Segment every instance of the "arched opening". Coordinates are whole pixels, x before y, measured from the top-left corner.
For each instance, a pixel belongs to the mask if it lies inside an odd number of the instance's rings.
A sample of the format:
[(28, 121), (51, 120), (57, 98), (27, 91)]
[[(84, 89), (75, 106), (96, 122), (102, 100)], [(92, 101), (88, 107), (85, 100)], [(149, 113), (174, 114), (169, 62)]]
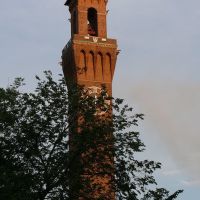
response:
[(97, 55), (96, 64), (95, 75), (95, 79), (98, 81), (102, 81), (103, 79), (103, 57), (101, 53), (98, 53)]
[(111, 81), (112, 80), (112, 76), (111, 63), (111, 57), (109, 53), (107, 53), (105, 59), (104, 74), (104, 80), (107, 81)]
[(98, 36), (98, 31), (97, 16), (97, 10), (93, 8), (89, 8), (88, 11), (88, 34), (92, 36)]
[(80, 79), (84, 79), (86, 75), (86, 55), (84, 50), (83, 49), (80, 53), (79, 61), (78, 72)]
[(73, 13), (72, 19), (73, 17), (72, 21), (73, 31), (74, 34), (77, 34), (77, 14), (76, 9)]
[(88, 56), (87, 65), (87, 71), (86, 72), (88, 81), (89, 80), (94, 80), (94, 53), (91, 51), (90, 51)]

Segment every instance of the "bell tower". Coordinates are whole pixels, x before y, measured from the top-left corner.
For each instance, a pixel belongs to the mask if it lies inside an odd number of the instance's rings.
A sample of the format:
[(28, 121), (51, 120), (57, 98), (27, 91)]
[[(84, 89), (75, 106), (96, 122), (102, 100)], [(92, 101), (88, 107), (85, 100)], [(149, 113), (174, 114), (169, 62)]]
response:
[(112, 83), (115, 67), (118, 52), (117, 49), (117, 43), (115, 39), (111, 39), (107, 37), (107, 13), (106, 7), (108, 0), (66, 0), (68, 1), (64, 4), (69, 7), (69, 9), (71, 16), (70, 23), (71, 21), (71, 38), (68, 43), (63, 50), (62, 59), (63, 70), (67, 83), (68, 89), (70, 89), (74, 84), (83, 85), (87, 87), (99, 87), (103, 84), (105, 85), (110, 95), (112, 95)]
[[(96, 92), (104, 85), (109, 95), (112, 96), (112, 82), (118, 53), (117, 46), (117, 41), (114, 39), (107, 38), (107, 16), (108, 12), (106, 8), (108, 0), (67, 0), (65, 5), (69, 7), (69, 11), (71, 15), (70, 21), (71, 23), (71, 38), (62, 51), (62, 63), (63, 71), (66, 81), (67, 86), (69, 91), (73, 89), (75, 86), (80, 85), (93, 90)], [(111, 182), (114, 176), (114, 172), (103, 175), (105, 176), (103, 177), (97, 174), (92, 176), (81, 174), (80, 177), (87, 177), (90, 183), (98, 185), (103, 188), (103, 192), (93, 191), (89, 194), (86, 194), (87, 198), (80, 196), (73, 198), (72, 196), (70, 199), (77, 200), (94, 199), (115, 200), (115, 194)], [(100, 167), (99, 163), (97, 163), (97, 167), (93, 170), (94, 174), (97, 172)], [(106, 161), (114, 167), (114, 157), (110, 161)], [(78, 171), (76, 165), (71, 171)], [(72, 193), (76, 194), (80, 192), (75, 189)], [(81, 192), (88, 188), (82, 187)], [(72, 132), (70, 137), (73, 138), (73, 130)]]

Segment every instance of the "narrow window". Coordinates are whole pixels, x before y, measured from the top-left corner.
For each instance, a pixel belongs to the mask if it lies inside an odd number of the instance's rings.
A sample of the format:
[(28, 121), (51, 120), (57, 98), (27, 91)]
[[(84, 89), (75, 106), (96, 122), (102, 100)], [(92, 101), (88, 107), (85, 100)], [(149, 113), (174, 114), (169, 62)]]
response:
[(98, 81), (102, 81), (103, 79), (103, 57), (101, 53), (98, 53), (97, 55), (96, 64), (95, 75), (95, 79)]
[(86, 55), (84, 50), (83, 49), (80, 53), (79, 61), (79, 65), (77, 71), (78, 69), (78, 72), (80, 79), (85, 79), (86, 73)]
[(94, 80), (94, 53), (91, 51), (88, 56), (87, 67), (87, 71), (86, 72), (88, 81), (89, 80)]
[(77, 32), (77, 16), (76, 9), (73, 13), (73, 33), (76, 34)]
[(89, 8), (88, 11), (88, 34), (92, 36), (98, 36), (98, 32), (97, 21), (97, 13), (96, 9), (92, 8)]
[(111, 63), (111, 57), (109, 53), (107, 53), (105, 59), (104, 74), (104, 80), (107, 81), (111, 81), (112, 80), (112, 76)]

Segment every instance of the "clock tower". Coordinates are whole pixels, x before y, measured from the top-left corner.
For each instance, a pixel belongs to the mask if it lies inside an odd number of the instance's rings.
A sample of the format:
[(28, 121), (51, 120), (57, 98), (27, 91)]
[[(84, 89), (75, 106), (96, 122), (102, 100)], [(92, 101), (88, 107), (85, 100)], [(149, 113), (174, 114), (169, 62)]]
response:
[[(65, 5), (69, 7), (69, 11), (72, 17), (68, 20), (71, 22), (71, 38), (67, 44), (64, 48), (62, 54), (62, 65), (64, 74), (66, 81), (67, 86), (69, 91), (76, 85), (81, 85), (87, 88), (91, 88), (96, 91), (104, 85), (110, 96), (112, 96), (112, 83), (118, 51), (117, 48), (117, 42), (115, 39), (111, 39), (107, 37), (107, 16), (108, 12), (106, 8), (108, 0), (67, 0)], [(85, 198), (79, 197), (78, 199), (84, 200), (87, 199), (104, 199), (115, 200), (115, 194), (113, 191), (109, 191), (111, 187), (108, 180), (105, 180), (98, 183), (104, 185), (105, 189), (105, 194), (98, 195), (94, 190), (93, 198)], [(97, 176), (96, 180), (99, 178)]]

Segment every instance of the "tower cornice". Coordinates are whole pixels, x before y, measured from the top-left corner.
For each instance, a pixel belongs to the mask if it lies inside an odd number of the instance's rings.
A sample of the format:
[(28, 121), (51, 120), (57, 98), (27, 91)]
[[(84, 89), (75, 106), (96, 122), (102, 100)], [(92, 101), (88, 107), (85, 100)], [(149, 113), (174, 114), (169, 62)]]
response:
[[(74, 0), (67, 0), (64, 5), (69, 6), (72, 1), (76, 1)], [(108, 0), (104, 0), (107, 5)]]

